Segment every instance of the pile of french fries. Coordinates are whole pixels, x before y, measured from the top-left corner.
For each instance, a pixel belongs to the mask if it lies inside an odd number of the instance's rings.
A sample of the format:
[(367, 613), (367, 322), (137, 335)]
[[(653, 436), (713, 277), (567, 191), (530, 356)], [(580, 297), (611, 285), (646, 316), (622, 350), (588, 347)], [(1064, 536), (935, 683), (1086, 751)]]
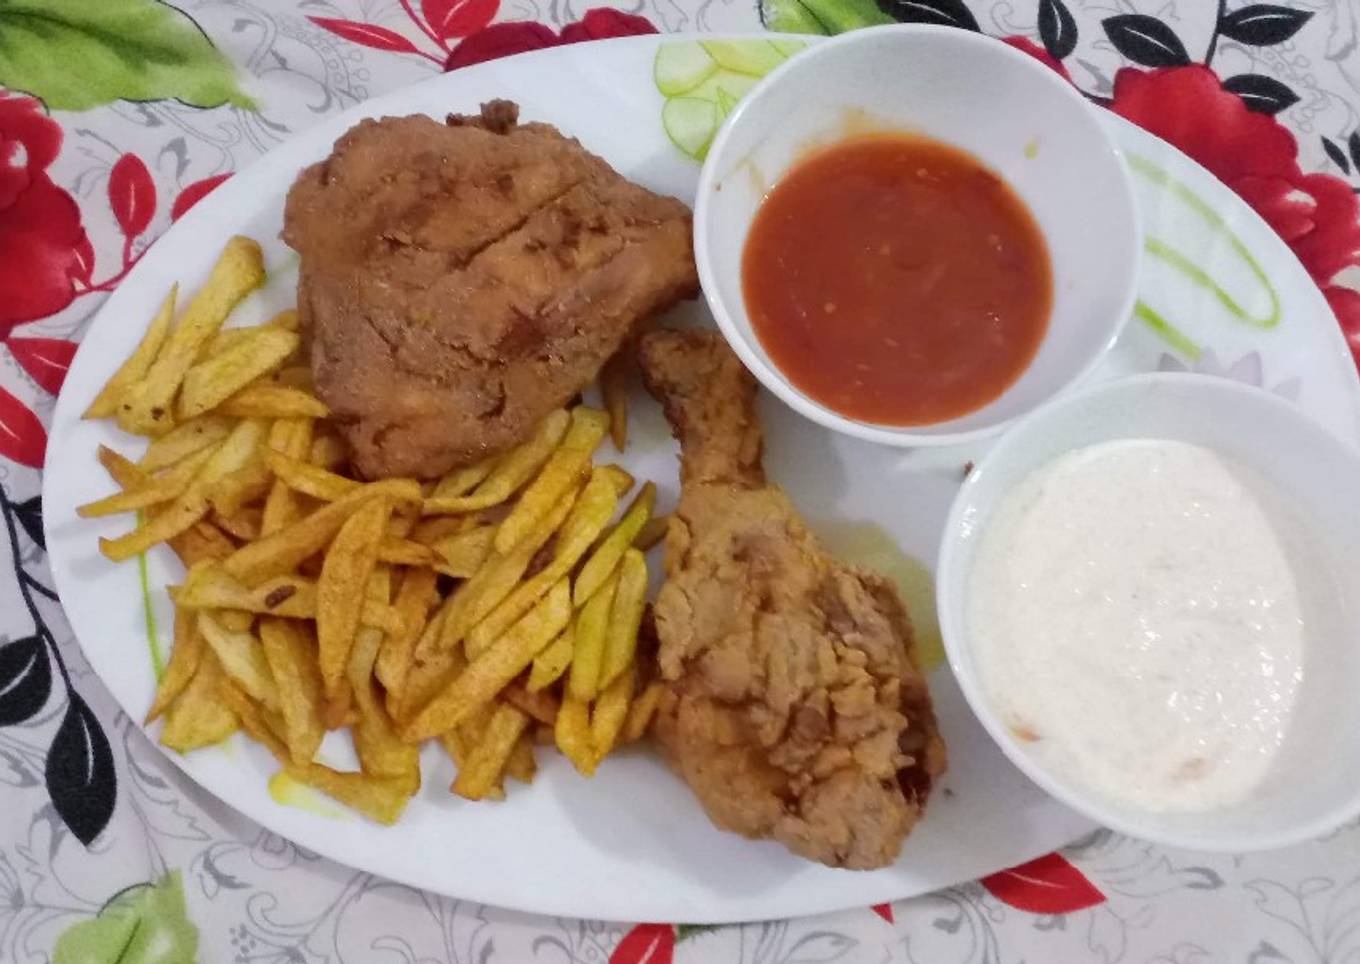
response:
[[(519, 447), (431, 482), (395, 478), (367, 483), (345, 475), (347, 453), (311, 383), (293, 310), (253, 327), (223, 328), (234, 307), (266, 278), (259, 244), (238, 236), (229, 242), (207, 281), (175, 321), (177, 290), (172, 289), (138, 346), (92, 403), (85, 417), (109, 417), (150, 442), (136, 463), (104, 447), (98, 457), (121, 490), (79, 509), (85, 517), (137, 511), (136, 528), (99, 544), (107, 558), (122, 562), (166, 542), (187, 566), (184, 582), (168, 589), (175, 605), (174, 644), (146, 721), (164, 717), (160, 741), (181, 752), (217, 743), (239, 729), (268, 747), (288, 774), (387, 824), (396, 820), (421, 783), (419, 744), (436, 739), (458, 766), (452, 792), (473, 800), (502, 797), (504, 776), (531, 781), (536, 743), (554, 744), (586, 776), (609, 752), (646, 732), (661, 694), (648, 656), (638, 652), (649, 578), (643, 552), (661, 538), (665, 519), (654, 518), (655, 487), (649, 482), (617, 513), (636, 481), (617, 465), (594, 464), (595, 451), (610, 431), (621, 449), (625, 411), (617, 377), (607, 379), (605, 412), (583, 406), (552, 412)], [(316, 760), (325, 733), (348, 726), (361, 769), (345, 772)]]

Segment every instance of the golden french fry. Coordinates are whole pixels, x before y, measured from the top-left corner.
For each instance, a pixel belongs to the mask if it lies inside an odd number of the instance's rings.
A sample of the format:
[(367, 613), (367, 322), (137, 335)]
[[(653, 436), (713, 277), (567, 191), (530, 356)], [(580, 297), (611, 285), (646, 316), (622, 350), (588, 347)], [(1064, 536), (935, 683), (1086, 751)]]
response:
[(206, 344), (198, 356), (200, 360), (220, 354), (243, 341), (250, 339), (255, 332), (263, 329), (274, 328), (290, 332), (300, 331), (300, 320), (296, 309), (286, 309), (262, 324), (254, 326), (220, 329)]
[[(357, 633), (346, 670), (359, 717), (352, 734), (356, 752), (364, 774), (382, 777), (404, 777), (412, 782), (411, 793), (418, 789), (420, 777), (418, 748), (407, 744), (397, 738), (390, 719), (380, 703), (373, 684), (373, 671), (382, 641), (382, 632), (365, 627)], [(383, 584), (387, 580), (373, 580)]]
[[(302, 510), (302, 503), (294, 491), (282, 480), (275, 478), (266, 497), (262, 514), (261, 535), (268, 535), (278, 531), (297, 520)], [(275, 451), (291, 457), (305, 457), (310, 447), (314, 428), (314, 420), (303, 418), (281, 418), (272, 422), (266, 451)]]
[(178, 463), (183, 459), (215, 444), (226, 438), (235, 424), (233, 419), (214, 414), (208, 414), (179, 424), (164, 435), (151, 441), (138, 464), (145, 471), (154, 472)]
[(235, 539), (248, 543), (256, 540), (260, 537), (262, 522), (262, 509), (247, 506), (227, 514), (213, 510), (211, 521)]
[(144, 723), (151, 723), (166, 710), (189, 684), (200, 665), (204, 648), (204, 639), (198, 631), (193, 614), (177, 607), (175, 614), (173, 645), (168, 663), (163, 674), (158, 682), (153, 703), (145, 718)]
[(573, 598), (575, 605), (580, 606), (597, 591), (613, 571), (648, 519), (654, 507), (656, 491), (654, 483), (647, 482), (619, 521), (585, 563), (576, 579), (573, 589)]
[(609, 623), (620, 576), (618, 570), (589, 598), (579, 612), (573, 629), (574, 645), (567, 691), (579, 702), (586, 703), (594, 699), (600, 688), (600, 677)]
[(325, 793), (379, 823), (390, 825), (398, 820), (412, 794), (408, 780), (403, 777), (388, 778), (376, 777), (357, 772), (338, 771), (321, 764), (313, 763), (305, 767), (287, 765), (286, 770), (293, 778)]
[(633, 540), (632, 546), (642, 552), (648, 551), (660, 542), (665, 536), (671, 520), (671, 516), (667, 514), (648, 519)]
[(276, 476), (296, 491), (324, 501), (335, 501), (341, 499), (362, 487), (363, 483), (342, 476), (275, 451), (267, 451), (265, 455), (265, 463)]
[(497, 455), (488, 457), (472, 465), (452, 470), (440, 479), (430, 495), (436, 498), (456, 498), (467, 494), (490, 475), (501, 457)]
[(279, 732), (287, 729), (281, 718), (271, 719), (272, 713), (254, 700), (238, 685), (224, 675), (218, 689), (220, 699), (236, 716), (242, 729), (253, 739), (262, 744), (282, 763), (289, 763), (288, 751)]
[(113, 562), (123, 561), (186, 530), (205, 515), (210, 507), (206, 494), (207, 488), (218, 479), (246, 464), (263, 436), (263, 425), (253, 419), (241, 422), (211, 455), (182, 494), (154, 517), (128, 534), (111, 540), (100, 538), (100, 549)]
[(226, 559), (235, 549), (235, 545), (218, 527), (207, 521), (201, 520), (188, 529), (168, 540), (168, 544), (176, 553), (187, 568), (201, 561)]
[(150, 478), (150, 474), (142, 469), (138, 465), (102, 443), (97, 449), (97, 459), (120, 488), (127, 489), (145, 484)]
[(510, 554), (504, 556), (493, 554), (482, 568), (460, 586), (451, 599), (449, 616), (446, 620), (440, 642), (444, 647), (451, 647), (462, 639), (473, 626), (487, 616), (516, 586), (536, 554), (568, 516), (576, 494), (569, 492), (531, 534), (518, 544)]
[(520, 709), (537, 722), (549, 725), (554, 723), (559, 707), (559, 700), (549, 692), (530, 692), (517, 680), (504, 687), (500, 694), (500, 699)]
[(470, 578), (482, 567), (491, 555), (496, 531), (496, 526), (485, 525), (454, 534), (435, 542), (431, 547), (438, 557), (439, 571), (456, 578)]
[(564, 409), (551, 412), (539, 425), (529, 440), (505, 454), (497, 463), (493, 471), (468, 496), (454, 497), (433, 497), (425, 501), (423, 510), (426, 515), (455, 514), (488, 507), (505, 501), (530, 479), (549, 458), (566, 433), (570, 419), (569, 413)]
[(432, 617), (417, 642), (397, 700), (390, 714), (399, 721), (405, 721), (448, 685), (467, 665), (461, 646), (448, 649), (440, 649), (438, 638), (448, 609), (444, 606)]
[(320, 669), (327, 698), (336, 697), (360, 621), (368, 580), (375, 567), (377, 546), (392, 504), (384, 497), (367, 501), (342, 524), (326, 554), (318, 584), (317, 625)]
[(402, 730), (401, 737), (409, 742), (415, 742), (435, 735), (461, 723), (480, 707), (490, 702), (496, 694), (529, 665), (537, 654), (566, 626), (571, 616), (570, 591), (564, 578), (548, 594), (545, 598), (508, 631), (497, 646), (469, 664), (444, 690), (436, 695)]
[(504, 769), (505, 774), (523, 783), (531, 783), (536, 773), (537, 768), (533, 750), (533, 740), (531, 734), (526, 732), (520, 736), (506, 761)]
[(294, 575), (275, 577), (252, 587), (247, 587), (228, 572), (220, 563), (210, 562), (192, 567), (176, 597), (176, 605), (182, 609), (229, 609), (296, 619), (314, 619), (317, 609), (317, 586), (313, 581)]
[(601, 369), (598, 380), (602, 399), (609, 418), (610, 436), (615, 447), (620, 453), (625, 450), (627, 438), (627, 402), (629, 387), (632, 351), (621, 350), (609, 359)]
[(185, 689), (166, 711), (165, 723), (160, 735), (160, 743), (180, 753), (218, 743), (230, 736), (238, 727), (237, 715), (222, 698), (227, 682), (218, 660), (210, 650), (204, 650), (197, 670)]
[(633, 665), (629, 665), (602, 691), (593, 708), (591, 716), (591, 741), (597, 759), (603, 759), (614, 748), (626, 721), (634, 688), (635, 674)]
[(619, 742), (624, 744), (633, 742), (641, 738), (649, 728), (658, 708), (663, 692), (663, 685), (658, 681), (653, 681), (633, 701), (628, 710), (628, 714)]
[(268, 377), (268, 383), (275, 386), (290, 388), (299, 390), (309, 394), (315, 395), (315, 389), (313, 373), (309, 364), (292, 364), (281, 368)]
[(531, 694), (545, 689), (560, 678), (570, 665), (574, 646), (572, 626), (568, 625), (551, 644), (537, 655), (532, 664), (526, 687)]
[(410, 480), (397, 479), (369, 483), (343, 499), (323, 506), (294, 524), (241, 547), (223, 563), (227, 571), (247, 585), (256, 585), (270, 578), (290, 573), (309, 557), (327, 545), (350, 517), (371, 500), (379, 498), (396, 502), (419, 503), (419, 486)]
[(413, 541), (432, 546), (445, 539), (479, 526), (477, 514), (463, 516), (440, 516), (420, 519), (412, 528), (407, 536)]
[(427, 625), (430, 609), (436, 599), (436, 574), (428, 568), (414, 568), (406, 571), (398, 590), (394, 606), (403, 624), (402, 632), (386, 634), (374, 668), (375, 674), (387, 692), (389, 709), (400, 705), (400, 699), (416, 645)]
[(249, 695), (268, 709), (274, 711), (280, 708), (278, 689), (265, 656), (261, 641), (251, 632), (231, 632), (211, 611), (200, 611), (197, 616), (199, 630), (219, 661), (224, 672)]
[(353, 707), (353, 695), (347, 679), (342, 679), (336, 692), (331, 696), (323, 696), (323, 708), (322, 712), (323, 724), (328, 730), (335, 730), (352, 724), (358, 720)]
[(597, 466), (596, 471), (602, 472), (608, 477), (615, 487), (617, 497), (621, 498), (631, 490), (636, 482), (634, 476), (622, 467), (616, 464)]
[(310, 763), (326, 733), (321, 718), (322, 707), (321, 680), (317, 661), (315, 640), (309, 629), (302, 624), (286, 619), (269, 617), (260, 620), (259, 633), (265, 656), (277, 686), (285, 728), (284, 736), (290, 759), (294, 764), (303, 765)]
[(166, 295), (138, 345), (105, 385), (83, 414), (85, 419), (106, 418), (115, 415), (127, 390), (145, 376), (170, 333), (178, 291), (177, 282)]
[(229, 240), (203, 287), (196, 293), (144, 376), (128, 389), (118, 407), (118, 422), (125, 430), (144, 435), (160, 435), (173, 426), (172, 403), (200, 349), (219, 329), (232, 309), (251, 291), (262, 283), (265, 277), (262, 252), (257, 242), (237, 235)]
[(246, 330), (250, 333), (223, 351), (191, 367), (184, 375), (178, 406), (178, 416), (182, 419), (192, 418), (209, 411), (258, 378), (280, 367), (286, 358), (298, 349), (301, 337), (287, 330), (261, 326)]
[(496, 707), (481, 740), (470, 754), (466, 764), (461, 767), (451, 788), (453, 792), (469, 800), (481, 800), (498, 783), (512, 752), (528, 725), (529, 717), (517, 708), (501, 702)]
[(553, 732), (557, 747), (573, 764), (580, 773), (586, 776), (593, 775), (597, 762), (592, 741), (589, 716), (589, 704), (567, 693), (564, 697), (556, 719)]
[(416, 567), (429, 567), (437, 561), (434, 551), (429, 547), (406, 539), (384, 536), (378, 545), (378, 561), (389, 564)]
[(608, 688), (632, 661), (636, 651), (638, 634), (645, 605), (648, 580), (645, 558), (638, 550), (629, 548), (625, 553), (619, 568), (619, 581), (611, 609), (599, 679), (600, 689)]
[(171, 468), (158, 475), (152, 475), (141, 484), (104, 498), (78, 507), (77, 514), (83, 518), (98, 517), (130, 511), (134, 511), (176, 499), (184, 493), (213, 453), (214, 449), (207, 449), (188, 456)]
[(219, 414), (237, 417), (268, 418), (283, 418), (294, 417), (319, 419), (328, 417), (330, 413), (327, 406), (310, 393), (296, 388), (260, 382), (246, 386), (216, 406), (215, 411)]
[(253, 459), (244, 466), (216, 481), (207, 490), (208, 500), (217, 513), (224, 516), (235, 516), (249, 503), (258, 501), (267, 494), (273, 481), (272, 475), (261, 460)]
[(326, 469), (335, 470), (345, 465), (349, 457), (348, 449), (342, 439), (333, 434), (320, 434), (312, 441), (310, 450), (307, 457), (310, 464)]
[(517, 586), (502, 601), (468, 632), (466, 644), (468, 657), (473, 659), (493, 643), (514, 621), (520, 618), (559, 579), (568, 573), (591, 546), (614, 512), (617, 500), (612, 484), (604, 473), (592, 472), (590, 480), (576, 500), (559, 533), (554, 557), (543, 570)]
[(562, 496), (577, 485), (580, 477), (589, 465), (591, 457), (607, 432), (609, 419), (604, 412), (578, 405), (570, 414), (570, 425), (560, 445), (556, 448), (539, 473), (525, 489), (509, 514), (497, 529), (494, 546), (498, 553), (506, 554), (531, 531), (537, 521), (547, 514)]
[(235, 633), (248, 633), (253, 629), (255, 617), (252, 612), (230, 609), (217, 610), (217, 617), (223, 626), (229, 631)]

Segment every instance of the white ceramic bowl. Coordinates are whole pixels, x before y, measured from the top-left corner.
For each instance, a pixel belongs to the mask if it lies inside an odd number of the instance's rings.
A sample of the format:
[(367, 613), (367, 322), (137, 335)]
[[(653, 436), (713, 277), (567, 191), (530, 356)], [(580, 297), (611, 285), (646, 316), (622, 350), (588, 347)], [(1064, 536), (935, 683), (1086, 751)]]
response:
[[(1277, 395), (1212, 376), (1161, 373), (1126, 378), (1056, 400), (1013, 426), (969, 476), (948, 515), (937, 575), (937, 604), (949, 662), (972, 709), (1009, 758), (1038, 785), (1070, 806), (1123, 833), (1171, 845), (1228, 852), (1268, 849), (1320, 836), (1360, 813), (1360, 610), (1360, 513), (1355, 510), (1354, 494), (1360, 491), (1360, 456)], [(1000, 719), (983, 686), (966, 616), (968, 584), (976, 549), (999, 501), (1030, 473), (1072, 449), (1119, 438), (1157, 438), (1183, 441), (1211, 448), (1256, 471), (1272, 485), (1293, 518), (1284, 520), (1288, 531), (1296, 533), (1316, 566), (1298, 577), (1334, 582), (1328, 625), (1314, 625), (1306, 641), (1304, 675), (1286, 741), (1267, 781), (1240, 805), (1198, 813), (1156, 813), (1120, 806), (1087, 788), (1057, 777), (1036, 760)]]
[[(1129, 316), (1134, 300), (1141, 239), (1129, 177), (1122, 158), (1092, 108), (1070, 84), (1029, 56), (984, 35), (943, 27), (904, 25), (852, 32), (817, 44), (769, 74), (734, 110), (712, 143), (699, 183), (693, 224), (698, 272), (711, 310), (733, 348), (764, 385), (800, 413), (829, 428), (882, 443), (909, 446), (960, 442), (990, 434), (1078, 380), (1094, 366)], [(1005, 393), (978, 411), (944, 422), (905, 428), (848, 419), (804, 394), (777, 369), (754, 332), (742, 297), (741, 256), (753, 216), (767, 191), (810, 145), (833, 142), (862, 129), (866, 118), (874, 125), (921, 134), (966, 149), (1005, 179), (1032, 211), (1047, 242), (1054, 276), (1054, 302), (1048, 333), (1030, 367)]]

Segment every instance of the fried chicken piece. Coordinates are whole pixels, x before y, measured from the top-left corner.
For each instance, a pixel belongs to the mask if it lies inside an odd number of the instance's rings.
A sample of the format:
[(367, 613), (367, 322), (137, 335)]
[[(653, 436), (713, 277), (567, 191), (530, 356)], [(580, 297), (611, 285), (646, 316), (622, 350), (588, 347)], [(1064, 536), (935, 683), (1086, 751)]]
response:
[(283, 239), (301, 255), (298, 307), (308, 334), (317, 392), (341, 424), (358, 471), (368, 478), (408, 474), (428, 478), (522, 442), (538, 421), (585, 386), (642, 320), (698, 293), (688, 207), (675, 199), (658, 196), (626, 180), (576, 142), (544, 124), (518, 124), (516, 104), (494, 100), (476, 117), (450, 116), (445, 124), (421, 115), (362, 121), (338, 140), (329, 158), (304, 170), (288, 194)]
[(663, 750), (718, 826), (751, 837), (773, 837), (799, 855), (837, 867), (864, 869), (889, 865), (922, 812), (932, 786), (945, 768), (946, 756), (904, 608), (890, 584), (877, 574), (847, 566), (822, 550), (784, 494), (764, 480), (754, 381), (717, 333), (660, 331), (644, 336), (639, 349), (647, 387), (660, 401), (682, 448), (682, 494), (666, 538), (666, 580), (654, 606), (661, 676), (667, 688), (654, 730)]

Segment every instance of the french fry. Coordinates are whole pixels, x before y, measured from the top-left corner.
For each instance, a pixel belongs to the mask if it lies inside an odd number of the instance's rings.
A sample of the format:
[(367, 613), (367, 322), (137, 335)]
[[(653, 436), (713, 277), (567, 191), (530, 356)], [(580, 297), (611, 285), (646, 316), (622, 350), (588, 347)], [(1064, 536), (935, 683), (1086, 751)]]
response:
[(507, 686), (500, 692), (500, 700), (517, 707), (538, 722), (549, 725), (554, 723), (559, 707), (559, 702), (555, 696), (546, 692), (530, 692), (516, 680)]
[(179, 424), (164, 435), (151, 441), (138, 464), (144, 471), (153, 472), (166, 468), (225, 439), (235, 424), (234, 420), (214, 414), (208, 414)]
[(446, 620), (440, 642), (446, 648), (458, 643), (475, 624), (488, 615), (518, 584), (533, 558), (567, 517), (575, 500), (569, 491), (547, 517), (540, 521), (537, 529), (517, 545), (510, 554), (503, 556), (493, 554), (482, 568), (460, 586), (451, 599), (449, 616)]
[(416, 645), (427, 624), (430, 610), (436, 599), (436, 573), (428, 568), (413, 568), (406, 571), (398, 590), (394, 606), (403, 624), (401, 633), (386, 633), (374, 667), (375, 674), (387, 692), (389, 711), (399, 704)]
[(345, 477), (276, 451), (267, 451), (265, 455), (265, 463), (276, 476), (294, 490), (320, 500), (331, 502), (341, 499), (362, 487), (363, 483)]
[[(383, 637), (380, 631), (365, 627), (358, 631), (346, 670), (359, 718), (352, 732), (355, 748), (364, 774), (382, 777), (404, 777), (411, 782), (412, 794), (419, 788), (420, 778), (418, 748), (407, 744), (397, 738), (390, 719), (380, 703), (373, 684), (373, 671)], [(387, 579), (374, 579), (374, 583), (379, 584), (378, 595), (385, 594)], [(370, 595), (375, 587), (370, 586)]]
[(97, 459), (120, 488), (127, 489), (144, 484), (149, 480), (150, 474), (142, 469), (138, 465), (102, 443), (97, 450)]
[(608, 688), (633, 660), (636, 651), (638, 634), (645, 605), (648, 576), (644, 557), (638, 550), (629, 548), (625, 553), (619, 568), (619, 580), (610, 614), (598, 684), (601, 689)]
[(318, 434), (313, 440), (307, 457), (310, 464), (326, 469), (335, 470), (345, 465), (349, 457), (348, 449), (342, 439), (333, 434)]
[(585, 704), (594, 699), (600, 688), (600, 680), (610, 616), (619, 582), (619, 574), (617, 570), (586, 602), (579, 612), (573, 630), (574, 645), (569, 678), (566, 689), (575, 700)]
[(520, 736), (505, 763), (504, 771), (506, 775), (523, 783), (531, 783), (536, 773), (537, 767), (533, 750), (533, 740), (531, 735), (527, 732)]
[(205, 520), (200, 520), (183, 532), (169, 539), (168, 543), (187, 568), (201, 561), (215, 560), (219, 561), (226, 558), (236, 549), (235, 545), (218, 527)]
[(563, 699), (553, 730), (556, 745), (581, 774), (587, 776), (593, 775), (597, 762), (592, 740), (589, 716), (589, 704), (567, 693)]
[(282, 387), (297, 389), (309, 394), (315, 394), (315, 387), (313, 373), (309, 364), (302, 363), (285, 366), (276, 371), (268, 377), (269, 384)]
[(236, 715), (241, 727), (251, 738), (264, 745), (278, 761), (286, 765), (289, 761), (289, 753), (279, 732), (287, 727), (279, 718), (277, 729), (270, 719), (270, 712), (230, 679), (224, 676), (219, 687), (220, 700)]
[(604, 412), (578, 405), (570, 414), (570, 425), (560, 445), (556, 448), (539, 473), (525, 489), (509, 514), (497, 529), (494, 546), (498, 553), (506, 554), (531, 531), (535, 523), (549, 512), (561, 496), (576, 486), (608, 428), (609, 418)]
[(469, 800), (481, 800), (498, 783), (512, 752), (528, 725), (529, 717), (517, 708), (505, 703), (499, 703), (481, 739), (471, 753), (465, 765), (461, 766), (451, 788), (453, 792)]
[(248, 327), (222, 328), (206, 344), (199, 356), (200, 360), (220, 354), (239, 343), (252, 337), (257, 330), (278, 329), (290, 332), (300, 331), (300, 321), (297, 309), (285, 309), (263, 324)]
[(325, 793), (379, 823), (386, 825), (394, 824), (400, 817), (412, 794), (406, 777), (380, 778), (357, 772), (338, 771), (319, 763), (312, 763), (305, 767), (286, 765), (286, 772), (295, 779)]
[[(271, 535), (295, 521), (302, 512), (301, 501), (294, 491), (282, 479), (275, 478), (266, 497), (262, 514), (261, 535)], [(282, 418), (274, 421), (271, 427), (267, 445), (266, 458), (270, 451), (296, 458), (305, 457), (311, 445), (314, 423), (313, 419), (299, 418)]]
[(536, 656), (531, 666), (530, 675), (526, 685), (528, 692), (535, 693), (543, 690), (558, 680), (570, 665), (574, 646), (572, 626), (568, 625), (551, 644)]
[(113, 562), (123, 561), (181, 533), (207, 514), (209, 504), (206, 494), (207, 488), (218, 479), (246, 464), (264, 434), (262, 424), (252, 419), (238, 424), (200, 469), (186, 490), (162, 511), (130, 533), (112, 540), (100, 538), (100, 549)]
[(468, 632), (466, 644), (468, 657), (474, 659), (489, 646), (515, 621), (523, 615), (558, 579), (567, 574), (593, 543), (614, 512), (617, 500), (612, 483), (604, 473), (592, 472), (590, 480), (576, 500), (559, 533), (554, 557), (542, 571), (516, 586), (502, 601)]
[(176, 606), (183, 609), (231, 609), (295, 619), (315, 618), (317, 604), (317, 588), (315, 582), (293, 575), (275, 577), (253, 587), (247, 587), (228, 572), (220, 563), (208, 562), (191, 568), (176, 598)]
[(430, 495), (436, 498), (456, 498), (467, 494), (490, 475), (501, 457), (498, 455), (485, 458), (472, 465), (452, 470), (440, 479)]
[[(208, 500), (218, 514), (225, 516), (234, 516), (246, 507), (247, 503), (256, 502), (267, 494), (274, 479), (260, 458), (254, 458), (244, 466), (218, 480), (210, 486), (207, 492)], [(258, 525), (262, 526), (262, 517)]]
[(244, 387), (281, 366), (285, 359), (299, 349), (300, 336), (287, 330), (262, 326), (246, 330), (248, 334), (221, 352), (191, 367), (184, 375), (178, 403), (179, 419), (189, 419), (209, 411)]
[(265, 275), (261, 247), (248, 237), (236, 236), (229, 240), (203, 287), (196, 293), (144, 376), (128, 389), (118, 407), (119, 425), (134, 434), (159, 435), (173, 427), (172, 403), (200, 349), (219, 329), (230, 311), (251, 291), (263, 282)]
[(249, 632), (234, 632), (225, 627), (213, 612), (201, 611), (197, 617), (199, 630), (219, 661), (224, 672), (251, 697), (270, 710), (277, 711), (280, 707), (278, 690), (259, 639)]
[(627, 719), (634, 688), (635, 674), (633, 666), (629, 664), (601, 693), (591, 712), (591, 741), (597, 759), (603, 759), (614, 748)]
[(223, 563), (228, 572), (247, 585), (256, 585), (270, 578), (290, 573), (304, 561), (329, 543), (345, 522), (370, 500), (381, 498), (395, 502), (420, 502), (419, 487), (413, 481), (398, 479), (369, 483), (343, 499), (323, 506), (294, 524), (239, 548)]
[(277, 686), (285, 728), (284, 736), (291, 762), (297, 765), (305, 765), (311, 762), (325, 734), (321, 716), (322, 707), (321, 680), (316, 658), (315, 640), (310, 631), (295, 621), (280, 618), (268, 617), (260, 620), (259, 633), (265, 656)]
[(212, 455), (214, 449), (207, 449), (188, 456), (171, 468), (158, 475), (152, 475), (140, 484), (99, 500), (79, 506), (76, 513), (83, 518), (98, 517), (142, 509), (175, 499), (182, 495)]
[(405, 721), (443, 689), (466, 667), (466, 661), (462, 648), (457, 646), (449, 649), (440, 648), (438, 640), (443, 622), (447, 615), (447, 607), (442, 607), (430, 620), (416, 644), (396, 702), (390, 711), (395, 720)]
[(376, 562), (377, 545), (381, 538), (385, 522), (391, 510), (391, 502), (384, 498), (376, 498), (365, 502), (339, 529), (326, 554), (318, 584), (317, 625), (320, 670), (327, 699), (338, 696), (340, 682), (358, 629), (365, 598), (365, 589)]
[(415, 567), (430, 567), (436, 562), (435, 551), (428, 546), (406, 539), (385, 535), (381, 540), (378, 547), (378, 561), (387, 564)]
[(425, 501), (423, 510), (426, 515), (456, 514), (489, 507), (506, 501), (537, 472), (550, 457), (566, 433), (570, 419), (569, 413), (563, 409), (550, 413), (539, 425), (529, 440), (505, 454), (497, 463), (493, 471), (467, 496), (430, 498)]
[(221, 697), (228, 681), (216, 657), (211, 651), (204, 650), (196, 672), (187, 686), (169, 707), (165, 714), (165, 722), (159, 738), (162, 744), (181, 753), (218, 743), (230, 736), (238, 727), (238, 717)]
[(443, 691), (439, 693), (402, 729), (401, 736), (408, 742), (417, 742), (456, 726), (485, 704), (530, 664), (535, 656), (566, 626), (571, 616), (570, 592), (564, 578), (548, 594), (545, 598), (508, 631), (497, 646), (469, 664)]
[(628, 710), (628, 714), (620, 739), (623, 744), (631, 743), (641, 738), (649, 728), (658, 708), (663, 691), (663, 685), (658, 681), (653, 681), (633, 701)]
[(672, 517), (668, 514), (648, 519), (633, 540), (632, 546), (642, 552), (647, 552), (664, 539)]
[(246, 611), (227, 609), (217, 610), (216, 615), (222, 626), (232, 633), (248, 633), (253, 630), (255, 618), (254, 614)]
[(625, 450), (627, 438), (627, 402), (631, 352), (622, 349), (609, 359), (601, 369), (598, 381), (605, 410), (608, 414), (611, 440), (620, 453)]
[(145, 376), (171, 331), (178, 290), (178, 283), (172, 285), (136, 348), (112, 376), (86, 410), (82, 417), (86, 419), (107, 418), (115, 415), (123, 397), (130, 388)]
[(234, 538), (243, 542), (252, 542), (260, 538), (262, 523), (262, 510), (254, 507), (245, 507), (226, 513), (214, 510), (210, 520)]
[(632, 474), (617, 464), (606, 464), (608, 465), (597, 466), (595, 470), (601, 472), (614, 484), (617, 497), (621, 498), (629, 492), (637, 482)]
[(613, 571), (648, 519), (654, 507), (656, 492), (655, 485), (649, 481), (642, 488), (619, 522), (604, 539), (583, 566), (575, 582), (573, 589), (574, 604), (580, 606), (597, 591)]
[(193, 613), (177, 608), (175, 614), (173, 644), (169, 660), (158, 683), (153, 703), (144, 720), (146, 724), (151, 723), (168, 708), (189, 684), (200, 665), (204, 648), (204, 639), (198, 631)]
[(484, 525), (448, 536), (433, 544), (432, 549), (438, 556), (439, 571), (456, 578), (470, 578), (484, 565), (491, 554), (496, 531), (496, 526)]
[(262, 383), (255, 383), (242, 388), (215, 408), (216, 413), (235, 417), (275, 419), (293, 417), (320, 419), (329, 417), (329, 408), (309, 392), (287, 386)]
[(413, 541), (432, 546), (445, 539), (480, 526), (476, 513), (464, 516), (439, 516), (420, 519), (407, 535)]

